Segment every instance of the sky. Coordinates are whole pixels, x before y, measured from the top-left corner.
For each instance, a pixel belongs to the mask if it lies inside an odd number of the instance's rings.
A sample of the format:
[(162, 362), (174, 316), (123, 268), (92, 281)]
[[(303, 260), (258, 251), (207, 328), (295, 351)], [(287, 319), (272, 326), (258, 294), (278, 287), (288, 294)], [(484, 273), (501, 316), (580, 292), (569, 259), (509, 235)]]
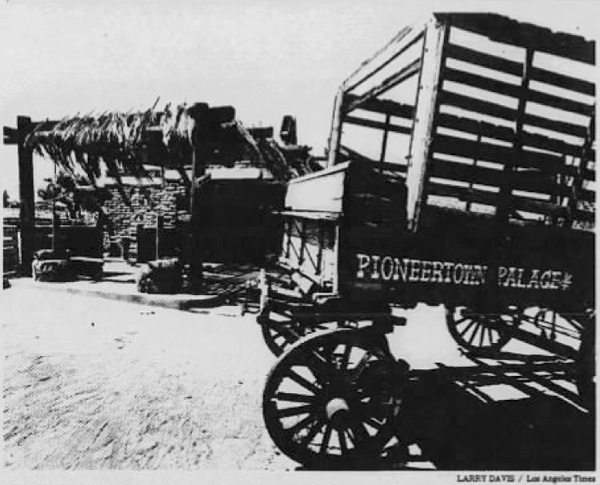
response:
[[(274, 126), (277, 133), (283, 115), (291, 114), (297, 117), (299, 142), (312, 146), (314, 155), (322, 154), (328, 137), (334, 96), (337, 88), (348, 75), (403, 27), (433, 11), (492, 11), (555, 29), (580, 34), (592, 39), (597, 36), (598, 3), (592, 0), (464, 2), (445, 1), (363, 0), (278, 1), (274, 0), (237, 1), (229, 0), (116, 1), (86, 2), (71, 0), (0, 0), (0, 124), (15, 127), (17, 114), (28, 115), (34, 120), (58, 119), (64, 116), (93, 111), (147, 109), (159, 98), (159, 107), (168, 102), (206, 102), (212, 105), (234, 105), (238, 119), (248, 126)], [(0, 182), (14, 199), (18, 193), (16, 146), (0, 146)], [(36, 186), (52, 172), (50, 162), (35, 159)]]

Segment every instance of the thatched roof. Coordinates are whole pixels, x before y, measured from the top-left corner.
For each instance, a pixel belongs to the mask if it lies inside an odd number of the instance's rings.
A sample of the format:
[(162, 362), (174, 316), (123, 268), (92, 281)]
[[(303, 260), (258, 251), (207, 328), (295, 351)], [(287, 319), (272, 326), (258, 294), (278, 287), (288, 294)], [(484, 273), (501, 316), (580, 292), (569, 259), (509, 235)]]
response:
[[(140, 112), (107, 112), (96, 114), (77, 115), (64, 118), (52, 126), (48, 123), (40, 123), (27, 137), (26, 144), (38, 154), (52, 159), (62, 171), (74, 176), (80, 168), (85, 174), (93, 186), (101, 173), (100, 163), (104, 163), (109, 176), (121, 184), (121, 174), (126, 173), (140, 177), (145, 176), (144, 165), (159, 165), (180, 169), (191, 163), (193, 150), (193, 131), (197, 121), (190, 115), (186, 103), (171, 107), (169, 103), (162, 112), (152, 109)], [(210, 162), (227, 166), (240, 159), (251, 160), (256, 166), (268, 168), (275, 178), (283, 181), (313, 171), (317, 167), (310, 162), (309, 147), (283, 147), (274, 140), (256, 137), (238, 121), (234, 121), (222, 123), (208, 141), (212, 149)]]

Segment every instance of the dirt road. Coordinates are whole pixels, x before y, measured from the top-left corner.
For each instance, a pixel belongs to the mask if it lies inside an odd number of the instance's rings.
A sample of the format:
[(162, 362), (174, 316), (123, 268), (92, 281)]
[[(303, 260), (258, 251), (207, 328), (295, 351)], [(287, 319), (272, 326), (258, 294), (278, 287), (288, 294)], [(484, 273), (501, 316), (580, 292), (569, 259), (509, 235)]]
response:
[(260, 401), (264, 378), (273, 359), (261, 340), (260, 333), (251, 317), (230, 318), (240, 310), (224, 307), (209, 314), (196, 314), (24, 288), (14, 288), (2, 294), (0, 303), (4, 356), (4, 440), (5, 464), (8, 468), (77, 469), (142, 469), (175, 468), (287, 470), (295, 468), (295, 464), (277, 451), (264, 430), (260, 408)]

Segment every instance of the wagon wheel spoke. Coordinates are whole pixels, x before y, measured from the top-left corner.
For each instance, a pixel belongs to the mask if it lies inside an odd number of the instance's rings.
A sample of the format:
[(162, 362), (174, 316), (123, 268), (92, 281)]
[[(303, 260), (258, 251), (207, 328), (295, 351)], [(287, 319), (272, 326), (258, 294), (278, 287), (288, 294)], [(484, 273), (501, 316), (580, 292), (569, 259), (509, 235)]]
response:
[(329, 423), (328, 422), (325, 426), (325, 430), (324, 432), (322, 441), (319, 448), (319, 453), (322, 457), (324, 455), (328, 447), (331, 437), (333, 429), (333, 426)]
[(312, 423), (307, 434), (300, 439), (300, 444), (307, 447), (311, 443), (314, 438), (323, 427), (327, 423), (324, 423), (320, 418), (316, 418)]
[(347, 439), (345, 430), (338, 430), (338, 437), (340, 444), (341, 452), (343, 456), (347, 456), (349, 451)]
[(287, 376), (298, 384), (316, 394), (321, 390), (316, 384), (309, 381), (305, 378), (290, 368)]
[(302, 403), (312, 403), (314, 400), (314, 396), (288, 392), (278, 392), (275, 397), (279, 400), (286, 401)]
[(351, 346), (347, 345), (344, 346), (344, 351), (341, 357), (340, 363), (340, 367), (343, 369), (347, 369), (349, 364), (350, 356), (352, 350)]
[(297, 432), (311, 425), (310, 424), (316, 419), (314, 415), (310, 414), (290, 427), (285, 430), (291, 437), (295, 436)]

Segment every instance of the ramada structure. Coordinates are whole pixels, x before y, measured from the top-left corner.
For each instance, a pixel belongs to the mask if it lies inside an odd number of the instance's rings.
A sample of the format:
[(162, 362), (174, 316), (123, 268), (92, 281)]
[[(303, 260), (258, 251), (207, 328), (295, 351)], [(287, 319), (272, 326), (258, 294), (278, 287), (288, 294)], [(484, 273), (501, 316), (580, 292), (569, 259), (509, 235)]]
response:
[[(215, 206), (223, 195), (247, 210), (237, 211), (240, 220), (230, 222), (239, 225), (255, 223), (257, 232), (261, 232), (262, 214), (282, 202), (283, 183), (290, 178), (312, 171), (316, 165), (309, 155), (310, 147), (297, 145), (295, 119), (290, 116), (284, 117), (279, 143), (274, 140), (273, 127), (246, 128), (236, 119), (234, 107), (210, 107), (206, 104), (198, 103), (191, 106), (181, 105), (172, 108), (168, 104), (162, 112), (152, 109), (145, 112), (101, 114), (69, 117), (58, 121), (33, 121), (24, 115), (17, 118), (17, 129), (4, 127), (4, 143), (17, 145), (19, 161), (21, 269), (24, 274), (29, 274), (34, 246), (35, 211), (34, 206), (33, 153), (49, 157), (60, 171), (85, 182), (91, 191), (109, 183), (115, 196), (106, 206), (110, 215), (127, 223), (122, 229), (126, 233), (131, 217), (123, 217), (124, 212), (134, 212), (133, 207), (140, 208), (140, 202), (154, 204), (155, 198), (156, 172), (151, 167), (159, 167), (163, 188), (158, 197), (168, 198), (169, 211), (183, 214), (179, 221), (189, 237), (187, 241), (179, 241), (175, 244), (187, 248), (186, 258), (201, 258), (198, 243), (220, 247), (215, 237), (238, 237), (246, 230), (241, 226), (229, 231), (222, 229), (229, 224), (209, 212), (220, 211)], [(211, 177), (226, 179), (218, 188), (210, 185)], [(224, 216), (232, 211), (231, 203), (221, 208)], [(242, 201), (232, 196), (236, 193), (253, 199)], [(235, 184), (241, 179), (253, 179), (250, 184)], [(165, 172), (170, 173), (171, 184), (165, 185)], [(199, 201), (201, 187), (213, 187), (202, 192), (203, 201)], [(263, 234), (255, 239), (262, 243)], [(214, 225), (209, 232), (206, 223)], [(224, 241), (222, 247), (232, 246)]]

